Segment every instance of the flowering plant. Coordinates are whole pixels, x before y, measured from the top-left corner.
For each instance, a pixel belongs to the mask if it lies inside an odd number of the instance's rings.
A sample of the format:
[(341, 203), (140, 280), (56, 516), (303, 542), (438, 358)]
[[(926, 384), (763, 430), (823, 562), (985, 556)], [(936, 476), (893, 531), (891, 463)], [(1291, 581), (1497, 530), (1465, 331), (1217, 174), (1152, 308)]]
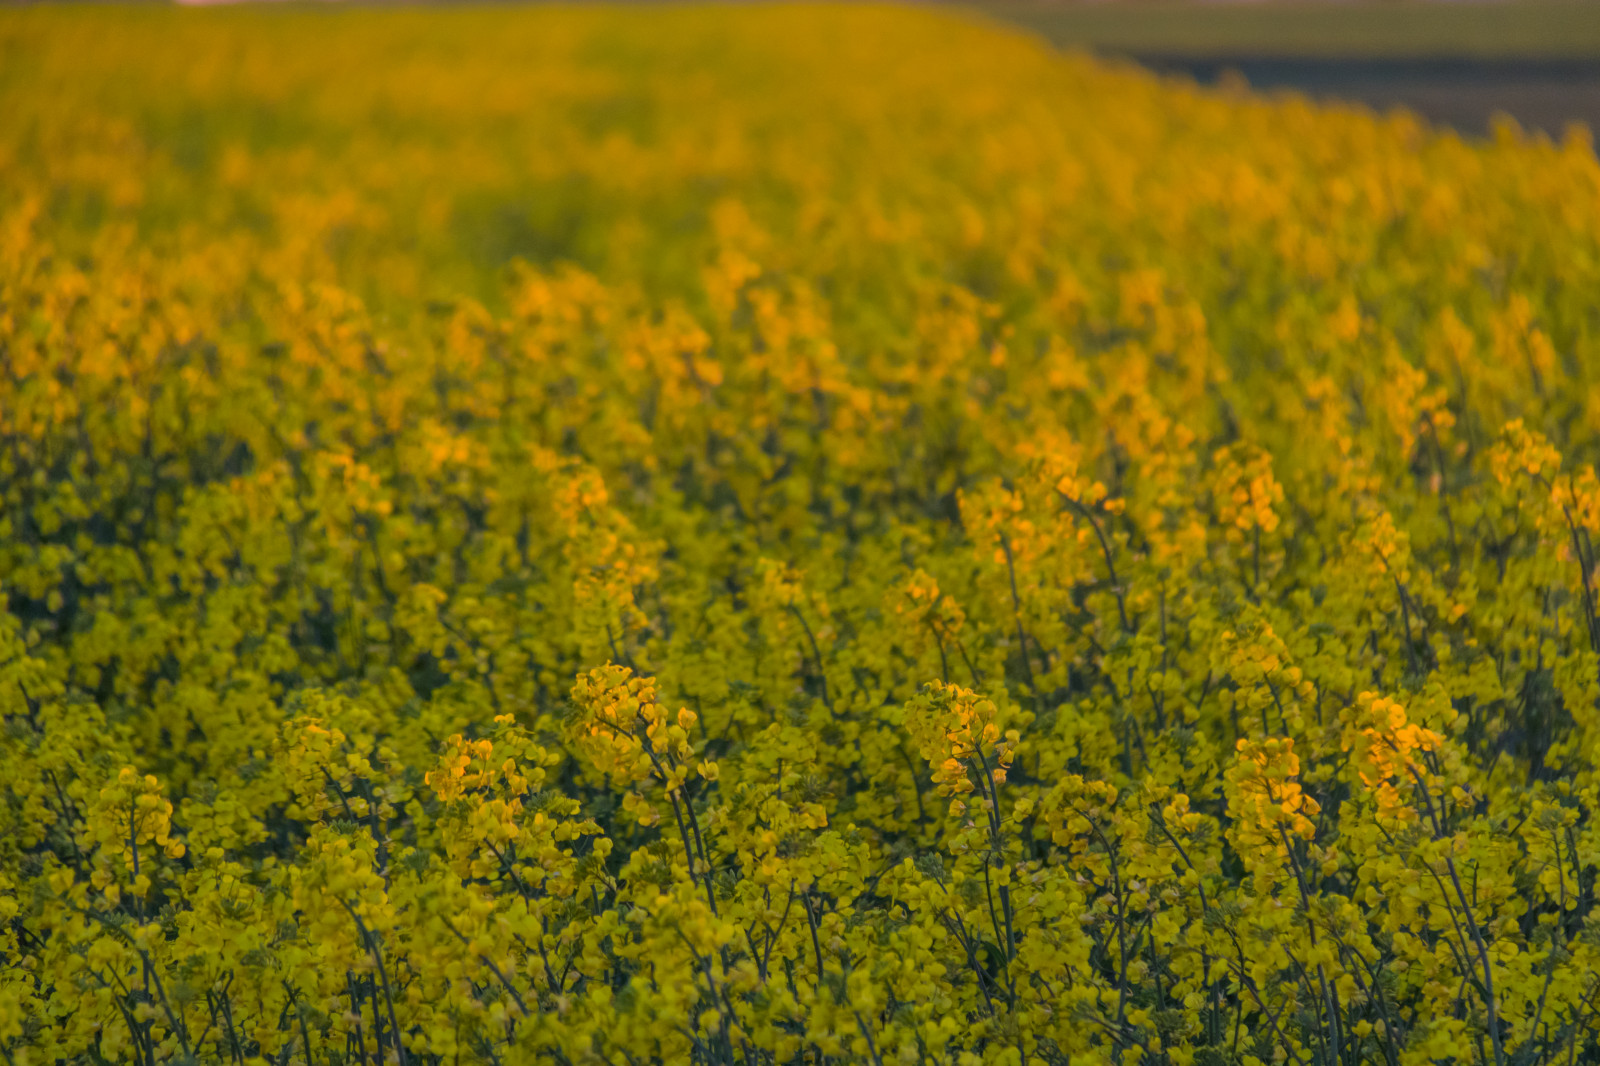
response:
[(1600, 1063), (1600, 319), (1600, 170), (1587, 137), (1462, 139), (1391, 117), (1168, 84), (927, 9), (661, 6), (345, 12), (24, 9), (0, 20), (0, 1059), (12, 1064), (834, 1064), (1294, 1066)]

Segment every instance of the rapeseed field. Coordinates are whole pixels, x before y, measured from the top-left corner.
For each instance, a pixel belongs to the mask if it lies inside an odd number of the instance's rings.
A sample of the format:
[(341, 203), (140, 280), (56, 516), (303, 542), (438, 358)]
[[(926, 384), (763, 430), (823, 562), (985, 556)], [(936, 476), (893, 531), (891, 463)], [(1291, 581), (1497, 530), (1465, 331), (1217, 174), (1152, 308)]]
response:
[(1600, 1062), (1600, 169), (1587, 134), (1466, 141), (1411, 119), (1159, 82), (931, 8), (767, 6), (348, 9), (20, 8), (0, 13), (0, 1040), (6, 1064), (1131, 1064), (1320, 1066)]

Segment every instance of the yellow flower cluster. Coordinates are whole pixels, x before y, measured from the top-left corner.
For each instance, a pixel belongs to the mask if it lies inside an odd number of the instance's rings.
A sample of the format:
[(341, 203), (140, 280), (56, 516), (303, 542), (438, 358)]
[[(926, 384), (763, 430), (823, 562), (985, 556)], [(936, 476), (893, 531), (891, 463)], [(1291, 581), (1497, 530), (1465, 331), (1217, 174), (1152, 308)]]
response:
[(1241, 534), (1250, 532), (1271, 533), (1277, 529), (1280, 521), (1275, 509), (1284, 502), (1283, 489), (1273, 475), (1271, 456), (1259, 450), (1232, 446), (1220, 450), (1214, 455), (1216, 504), (1219, 520), (1223, 526)]
[(996, 704), (961, 686), (931, 681), (921, 695), (906, 705), (906, 731), (924, 759), (933, 767), (933, 780), (939, 795), (951, 796), (950, 813), (958, 816), (966, 810), (961, 797), (974, 791), (973, 777), (977, 778), (985, 805), (991, 807), (997, 786), (1005, 781), (1019, 735), (1015, 729), (1007, 732), (1004, 741), (996, 721)]
[(1263, 851), (1280, 855), (1287, 854), (1291, 836), (1307, 840), (1315, 839), (1316, 829), (1313, 819), (1320, 813), (1320, 805), (1305, 793), (1298, 778), (1301, 770), (1299, 757), (1293, 752), (1293, 738), (1266, 737), (1258, 740), (1242, 737), (1238, 741), (1236, 762), (1226, 775), (1230, 790), (1230, 809), (1236, 816), (1233, 832), (1236, 847), (1243, 851)]
[(1401, 788), (1411, 793), (1413, 776), (1420, 772), (1418, 761), (1422, 754), (1433, 751), (1443, 744), (1439, 734), (1409, 722), (1404, 707), (1397, 701), (1368, 692), (1360, 695), (1352, 716), (1354, 720), (1346, 732), (1345, 747), (1351, 754), (1363, 787), (1376, 793), (1378, 810), (1404, 818), (1416, 818), (1416, 810), (1402, 799)]
[(579, 677), (572, 691), (573, 703), (581, 715), (573, 725), (573, 738), (595, 768), (625, 784), (648, 779), (663, 766), (663, 759), (686, 758), (689, 753), (687, 726), (693, 718), (686, 711), (675, 724), (655, 700), (655, 679), (634, 677), (631, 669), (610, 665)]
[[(103, 787), (85, 815), (85, 842), (95, 846), (95, 869), (90, 878), (95, 888), (103, 892), (108, 902), (115, 905), (120, 897), (119, 883), (128, 883), (135, 897), (147, 897), (151, 886), (150, 870), (157, 858), (180, 859), (187, 847), (171, 836), (173, 804), (162, 796), (159, 781), (152, 775), (140, 776), (133, 767), (122, 767), (114, 781)], [(140, 845), (145, 848), (141, 869)]]
[(1159, 81), (929, 8), (782, 5), (381, 8), (320, 11), (32, 5), (0, 13), (0, 1024), (6, 1066), (81, 1064), (992, 1066), (1540, 1066), (1600, 1061), (1600, 318), (1600, 168), (1587, 134), (1469, 140), (1391, 116)]

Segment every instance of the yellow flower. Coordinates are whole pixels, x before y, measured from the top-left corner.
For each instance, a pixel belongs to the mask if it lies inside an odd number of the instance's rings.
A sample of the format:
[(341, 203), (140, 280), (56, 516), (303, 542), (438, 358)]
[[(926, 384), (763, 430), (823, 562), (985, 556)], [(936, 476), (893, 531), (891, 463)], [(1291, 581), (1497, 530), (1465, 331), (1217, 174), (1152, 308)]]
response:
[(1236, 819), (1231, 834), (1240, 850), (1285, 857), (1290, 837), (1311, 841), (1317, 835), (1314, 820), (1321, 812), (1320, 804), (1304, 793), (1299, 780), (1300, 760), (1295, 752), (1293, 738), (1267, 737), (1258, 741), (1243, 737), (1237, 741), (1235, 762), (1226, 772), (1231, 811)]

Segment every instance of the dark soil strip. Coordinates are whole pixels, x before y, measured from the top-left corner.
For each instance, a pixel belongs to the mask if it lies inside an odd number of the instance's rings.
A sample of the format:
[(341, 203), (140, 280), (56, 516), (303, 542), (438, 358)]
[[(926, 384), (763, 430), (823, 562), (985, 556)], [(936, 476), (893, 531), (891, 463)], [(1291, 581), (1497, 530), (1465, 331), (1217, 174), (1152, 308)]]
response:
[(1172, 54), (1134, 54), (1128, 57), (1157, 72), (1191, 77), (1201, 84), (1216, 84), (1232, 71), (1244, 78), (1252, 88), (1265, 91), (1292, 90), (1317, 98), (1361, 103), (1380, 111), (1402, 106), (1431, 121), (1473, 136), (1489, 133), (1493, 117), (1500, 112), (1513, 118), (1523, 127), (1560, 138), (1568, 124), (1579, 123), (1600, 132), (1600, 60), (1556, 58), (1499, 59), (1442, 57), (1314, 57), (1250, 55), (1196, 57)]

